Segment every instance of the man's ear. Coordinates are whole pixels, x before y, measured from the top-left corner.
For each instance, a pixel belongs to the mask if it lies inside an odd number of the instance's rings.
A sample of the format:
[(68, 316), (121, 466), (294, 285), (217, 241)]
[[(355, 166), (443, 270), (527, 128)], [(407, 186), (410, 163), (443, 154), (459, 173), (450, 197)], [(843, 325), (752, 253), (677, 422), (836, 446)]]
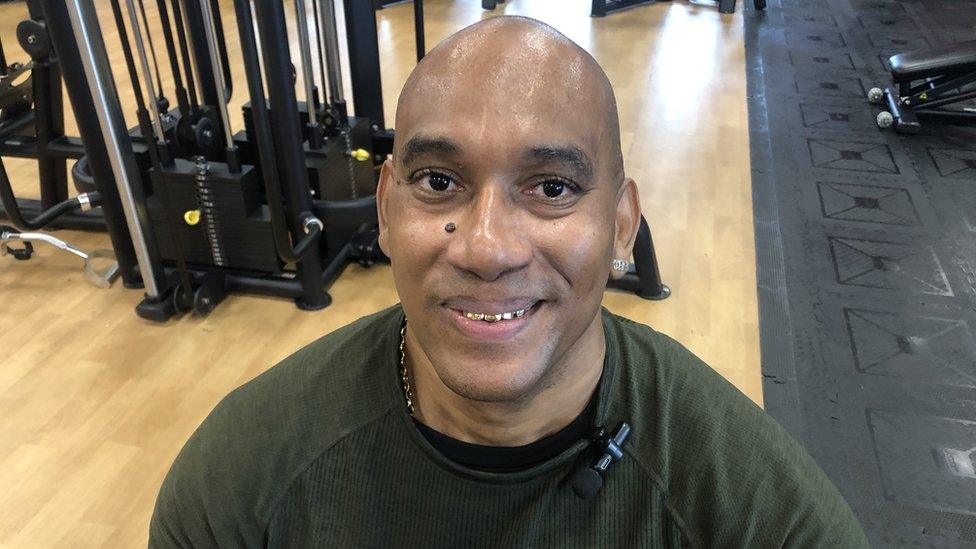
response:
[[(614, 252), (613, 259), (619, 259), (630, 261), (636, 236), (640, 225), (641, 209), (636, 183), (631, 178), (625, 178), (618, 193), (615, 219)], [(611, 269), (611, 278), (616, 279), (622, 278), (625, 273)]]
[(381, 250), (390, 258), (388, 222), (387, 214), (390, 189), (394, 183), (393, 178), (393, 169), (392, 160), (388, 158), (384, 162), (381, 167), (380, 176), (376, 191), (376, 199), (379, 231), (378, 242)]

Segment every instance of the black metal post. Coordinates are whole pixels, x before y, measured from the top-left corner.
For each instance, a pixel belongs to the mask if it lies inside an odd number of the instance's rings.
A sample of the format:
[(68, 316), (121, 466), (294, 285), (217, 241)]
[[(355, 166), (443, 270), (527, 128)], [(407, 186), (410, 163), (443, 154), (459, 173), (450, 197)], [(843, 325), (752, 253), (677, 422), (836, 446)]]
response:
[(189, 100), (190, 109), (183, 111), (181, 116), (186, 116), (197, 109), (199, 105), (198, 95), (195, 82), (196, 81), (195, 70), (192, 66), (192, 56), (189, 49), (187, 31), (184, 24), (184, 11), (179, 0), (172, 0), (173, 24), (175, 28), (184, 73), (186, 80), (187, 95)]
[[(60, 71), (56, 62), (49, 57), (43, 60), (35, 60), (33, 70), (33, 84), (35, 104), (35, 123), (37, 139), (36, 143), (39, 149), (46, 148), (50, 142), (64, 135), (64, 122), (62, 88)], [(47, 155), (38, 154), (38, 171), (40, 186), (42, 207), (46, 209), (52, 207), (68, 198), (67, 179), (67, 169), (65, 160)], [(45, 102), (43, 106), (36, 105), (39, 100)]]
[(607, 12), (606, 7), (606, 0), (592, 0), (591, 9), (591, 17), (601, 17), (605, 16)]
[(234, 0), (240, 39), (241, 50), (249, 93), (251, 100), (254, 135), (248, 137), (253, 139), (258, 152), (260, 168), (265, 187), (275, 244), (280, 259), (288, 264), (299, 261), (318, 240), (319, 235), (307, 234), (293, 249), (289, 239), (275, 157), (275, 150), (264, 92), (264, 86), (260, 71), (260, 65), (249, 0)]
[(634, 264), (628, 273), (621, 278), (616, 280), (611, 279), (608, 284), (610, 288), (632, 292), (645, 299), (654, 300), (663, 300), (670, 296), (671, 292), (670, 288), (661, 281), (656, 255), (649, 227), (645, 219), (642, 215), (633, 251)]
[(637, 294), (647, 299), (664, 299), (670, 295), (670, 290), (661, 280), (656, 253), (648, 224), (642, 214), (637, 237), (635, 243), (634, 256), (635, 272), (640, 281), (640, 286)]
[[(287, 29), (282, 2), (266, 1), (253, 4), (258, 25), (265, 66), (265, 78), (268, 88), (271, 130), (274, 139), (279, 175), (278, 180), (285, 184), (283, 189), (293, 241), (298, 241), (304, 234), (303, 213), (312, 211), (312, 200), (309, 189), (302, 142), (302, 135), (295, 91), (293, 83)], [(321, 257), (318, 248), (313, 248), (296, 265), (298, 278), (302, 285), (302, 297), (295, 301), (299, 307), (308, 310), (324, 308), (330, 304), (331, 298), (325, 291), (322, 276)], [(360, 2), (347, 2), (346, 6)]]
[[(602, 17), (614, 12), (636, 6), (650, 3), (655, 0), (592, 0), (591, 9), (591, 17)], [(666, 0), (657, 0), (661, 2)]]
[(210, 0), (210, 5), (217, 37), (217, 43), (227, 99), (229, 100), (233, 92), (233, 84), (230, 61), (228, 56), (226, 44), (226, 38), (220, 14), (220, 0)]
[(385, 128), (385, 123), (375, 11), (372, 2), (357, 0), (346, 0), (344, 6), (350, 72), (356, 116), (368, 118), (378, 128)]
[(183, 82), (183, 74), (178, 61), (178, 56), (168, 9), (165, 0), (157, 0), (157, 6), (163, 30), (164, 39), (176, 90), (176, 98), (181, 114), (186, 115), (189, 111), (189, 101), (186, 88)]
[(417, 59), (418, 63), (422, 60), (426, 53), (425, 42), (424, 12), (423, 5), (423, 0), (414, 0), (413, 4), (414, 8), (414, 21)]
[(199, 4), (200, 0), (183, 0), (186, 11), (184, 15), (188, 25), (186, 29), (192, 49), (191, 53), (200, 79), (198, 83), (202, 97), (203, 104), (216, 106), (219, 98), (214, 81), (210, 77), (213, 73), (213, 67), (208, 49), (204, 23), (199, 15), (201, 13)]
[[(42, 209), (48, 209), (67, 199), (67, 172), (65, 159), (43, 154), (51, 142), (64, 136), (64, 119), (62, 90), (60, 69), (54, 49), (49, 49), (45, 54), (37, 50), (27, 52), (32, 56), (33, 65), (31, 72), (32, 91), (34, 103), (35, 144), (37, 148), (36, 153)], [(43, 15), (35, 2), (28, 2), (28, 11), (32, 20), (43, 20)]]
[[(128, 287), (138, 287), (142, 285), (132, 241), (126, 222), (105, 142), (101, 137), (101, 131), (87, 77), (82, 70), (68, 70), (63, 75), (65, 84), (90, 165), (93, 177), (103, 198), (102, 209), (107, 231), (110, 237), (123, 282)], [(64, 0), (41, 0), (44, 17), (59, 62), (68, 67), (81, 67), (82, 63)]]

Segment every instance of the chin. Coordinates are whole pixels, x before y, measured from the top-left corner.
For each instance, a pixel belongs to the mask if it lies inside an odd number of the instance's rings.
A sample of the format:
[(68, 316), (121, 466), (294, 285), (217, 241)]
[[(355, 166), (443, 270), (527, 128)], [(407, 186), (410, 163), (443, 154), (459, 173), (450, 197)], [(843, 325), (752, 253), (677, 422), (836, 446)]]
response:
[(466, 360), (455, 357), (448, 362), (435, 363), (434, 368), (443, 384), (453, 392), (466, 399), (481, 402), (508, 402), (521, 400), (532, 395), (539, 389), (541, 381), (546, 374), (548, 361), (540, 359), (523, 359), (513, 363), (501, 364), (496, 360)]

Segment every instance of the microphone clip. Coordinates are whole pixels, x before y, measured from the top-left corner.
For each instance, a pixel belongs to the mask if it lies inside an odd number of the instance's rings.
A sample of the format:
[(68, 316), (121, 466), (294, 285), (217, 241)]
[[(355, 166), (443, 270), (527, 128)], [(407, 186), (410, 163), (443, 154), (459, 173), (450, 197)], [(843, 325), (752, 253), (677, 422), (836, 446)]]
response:
[(622, 447), (628, 438), (631, 430), (629, 423), (623, 422), (618, 427), (612, 438), (602, 427), (596, 429), (591, 438), (594, 442), (598, 457), (588, 467), (578, 470), (573, 478), (572, 485), (575, 494), (584, 499), (591, 499), (602, 487), (605, 474), (610, 465), (622, 459), (623, 455)]

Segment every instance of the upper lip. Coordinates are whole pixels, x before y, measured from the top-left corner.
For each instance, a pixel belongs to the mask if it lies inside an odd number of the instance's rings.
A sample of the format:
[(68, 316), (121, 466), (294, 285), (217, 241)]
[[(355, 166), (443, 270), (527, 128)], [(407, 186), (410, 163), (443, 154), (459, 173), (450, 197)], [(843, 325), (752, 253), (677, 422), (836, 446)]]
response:
[(477, 299), (465, 297), (456, 297), (445, 300), (444, 305), (448, 308), (464, 312), (482, 313), (495, 315), (530, 308), (539, 300), (535, 298), (524, 297), (510, 298), (499, 300), (491, 300)]

